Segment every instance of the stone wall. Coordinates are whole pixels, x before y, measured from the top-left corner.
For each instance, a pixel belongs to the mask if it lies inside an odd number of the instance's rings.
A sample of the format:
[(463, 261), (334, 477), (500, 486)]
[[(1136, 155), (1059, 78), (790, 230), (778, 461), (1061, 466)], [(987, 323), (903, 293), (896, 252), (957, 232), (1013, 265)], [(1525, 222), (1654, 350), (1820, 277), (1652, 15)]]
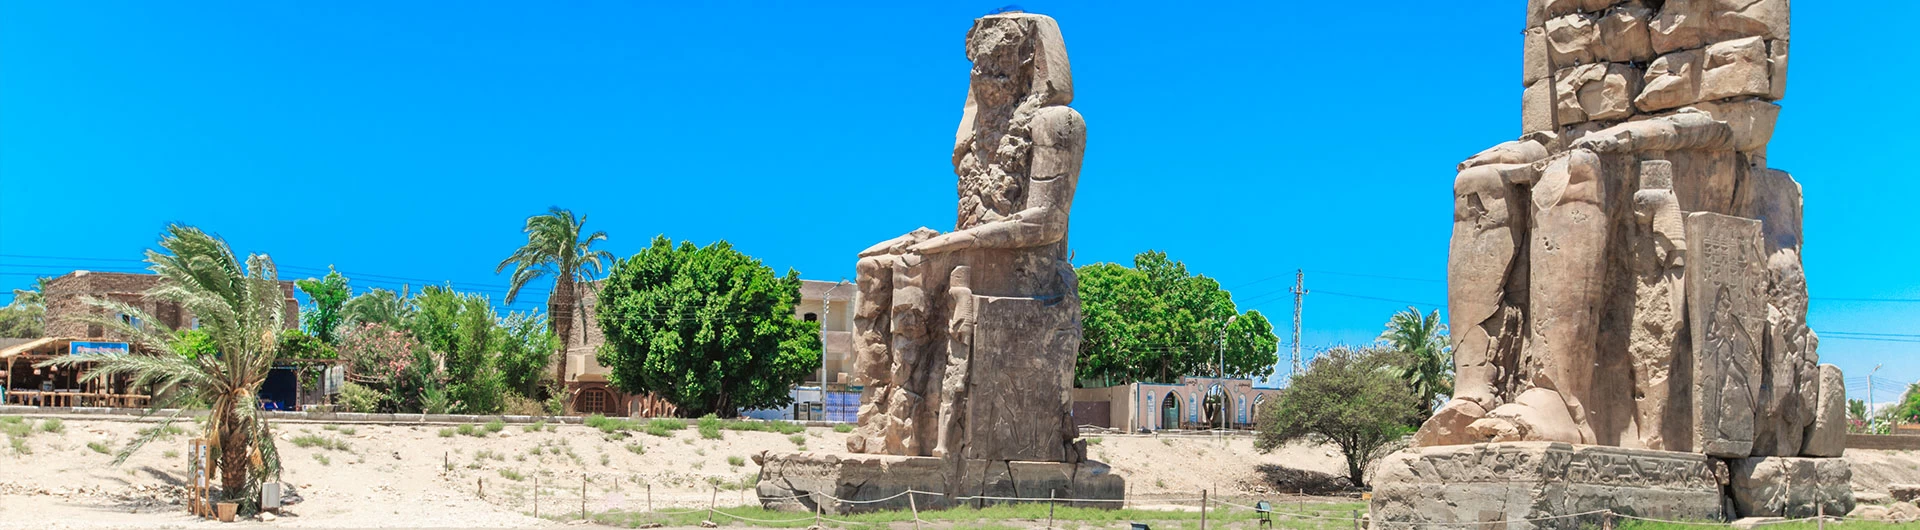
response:
[[(51, 280), (46, 288), (47, 320), (47, 337), (58, 337), (122, 341), (126, 338), (107, 331), (101, 326), (76, 320), (81, 314), (105, 315), (107, 310), (87, 304), (88, 298), (109, 299), (131, 304), (158, 320), (153, 324), (163, 325), (170, 329), (190, 328), (193, 323), (194, 316), (175, 303), (146, 299), (144, 293), (160, 284), (162, 278), (152, 274), (76, 271)], [(289, 330), (299, 326), (298, 304), (293, 295), (295, 287), (292, 281), (281, 281), (285, 294), (283, 317)]]

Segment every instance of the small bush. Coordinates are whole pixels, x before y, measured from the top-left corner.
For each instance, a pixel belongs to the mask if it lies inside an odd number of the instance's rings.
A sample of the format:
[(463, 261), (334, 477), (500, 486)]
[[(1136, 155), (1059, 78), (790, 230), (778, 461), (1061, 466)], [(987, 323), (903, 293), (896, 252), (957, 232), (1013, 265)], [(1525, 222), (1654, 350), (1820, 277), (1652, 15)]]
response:
[(174, 450), (165, 450), (163, 453), (163, 458), (171, 459), (179, 457), (178, 451)]
[(326, 466), (330, 466), (330, 459), (325, 455), (321, 453), (313, 453), (312, 455), (313, 459), (320, 463), (321, 465)]
[(628, 443), (625, 447), (628, 451), (636, 455), (645, 455), (645, 447), (638, 443)]
[(484, 428), (487, 433), (497, 433), (501, 431), (505, 428), (505, 422), (496, 419), (485, 424)]
[(1096, 437), (1086, 439), (1088, 446), (1097, 446), (1103, 442), (1103, 438)]
[(796, 434), (788, 437), (789, 441), (798, 446), (804, 446), (808, 438), (804, 435)]
[(509, 469), (501, 469), (497, 471), (501, 477), (516, 481), (522, 481), (525, 477), (519, 472)]
[(457, 432), (462, 435), (484, 437), (486, 433), (483, 430), (477, 429), (475, 425), (471, 424), (464, 424), (457, 427)]
[(305, 448), (317, 447), (322, 449), (340, 451), (346, 452), (350, 451), (350, 445), (346, 442), (338, 439), (328, 438), (317, 435), (308, 434), (292, 438), (289, 441), (298, 447)]
[(744, 466), (745, 462), (744, 458), (740, 456), (727, 456), (727, 461), (730, 466), (739, 467)]
[(49, 433), (64, 433), (64, 422), (59, 418), (48, 418), (41, 423), (40, 428), (43, 431)]
[(606, 466), (610, 464), (610, 457), (603, 453), (599, 455), (600, 466)]
[(9, 425), (22, 423), (24, 418), (17, 416), (0, 416), (0, 424), (5, 424)]
[(323, 425), (322, 428), (324, 430), (333, 431), (337, 431), (340, 427), (337, 425), (327, 424), (329, 425)]
[(343, 435), (350, 436), (357, 434), (357, 429), (350, 427), (343, 427), (338, 429), (338, 432)]
[(854, 429), (854, 425), (847, 423), (840, 423), (834, 425), (832, 428), (834, 432), (843, 434), (852, 432)]
[(713, 414), (709, 414), (698, 419), (698, 431), (703, 438), (710, 439), (723, 439), (721, 431), (722, 422)]
[(547, 424), (543, 419), (532, 424), (524, 425), (523, 428), (523, 432), (528, 433), (534, 433), (546, 428)]
[(9, 441), (12, 449), (15, 453), (22, 455), (31, 455), (32, 453), (31, 449), (27, 446), (23, 437), (9, 437)]
[(450, 427), (448, 428), (443, 428), (438, 431), (438, 436), (445, 438), (453, 437), (456, 433), (456, 429)]
[(161, 425), (137, 430), (137, 435), (143, 437), (151, 435), (158, 440), (169, 440), (176, 436), (185, 433), (183, 429), (171, 423)]
[(104, 454), (108, 454), (112, 451), (103, 443), (98, 441), (88, 442), (87, 447), (97, 453)]

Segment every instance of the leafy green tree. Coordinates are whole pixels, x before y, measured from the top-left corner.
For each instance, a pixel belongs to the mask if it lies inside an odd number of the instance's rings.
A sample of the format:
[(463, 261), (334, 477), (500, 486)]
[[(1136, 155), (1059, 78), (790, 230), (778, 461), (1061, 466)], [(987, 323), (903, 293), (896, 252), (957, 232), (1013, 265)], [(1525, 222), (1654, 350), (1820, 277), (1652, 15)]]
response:
[(345, 316), (344, 307), (350, 297), (351, 290), (348, 284), (348, 279), (330, 267), (328, 274), (321, 279), (310, 278), (296, 281), (295, 286), (309, 297), (310, 305), (301, 312), (302, 324), (307, 334), (330, 346), (338, 343), (338, 333)]
[(527, 398), (537, 399), (543, 390), (543, 374), (556, 355), (557, 341), (549, 329), (546, 320), (538, 315), (514, 312), (501, 321), (497, 329), (499, 350), (496, 362), (507, 386)]
[[(239, 502), (242, 514), (256, 511), (261, 482), (279, 474), (280, 464), (269, 425), (257, 406), (258, 391), (277, 357), (280, 331), (286, 328), (282, 306), (284, 298), (273, 261), (264, 254), (250, 255), (244, 262), (236, 258), (225, 242), (192, 227), (172, 224), (159, 243), (165, 252), (149, 250), (145, 259), (164, 281), (144, 294), (147, 298), (173, 302), (200, 318), (200, 330), (213, 340), (218, 355), (186, 355), (174, 349), (176, 335), (138, 307), (114, 300), (92, 299), (87, 303), (108, 310), (102, 315), (87, 315), (79, 318), (123, 335), (156, 355), (62, 357), (37, 365), (75, 367), (92, 364), (84, 379), (124, 378), (136, 386), (154, 388), (157, 408), (174, 408), (180, 403), (197, 401), (211, 404), (204, 430), (218, 462), (219, 499)], [(118, 464), (165, 429), (155, 429), (134, 440), (115, 457)], [(107, 316), (115, 314), (134, 315), (140, 326)]]
[(1911, 423), (1920, 422), (1920, 384), (1910, 385), (1897, 404), (1889, 409), (1888, 415), (1894, 422), (1903, 423)]
[(1402, 438), (1411, 432), (1418, 397), (1398, 375), (1397, 367), (1403, 362), (1393, 351), (1373, 348), (1357, 350), (1339, 347), (1318, 355), (1305, 373), (1294, 375), (1290, 384), (1272, 404), (1262, 408), (1255, 448), (1265, 453), (1298, 440), (1334, 444), (1346, 458), (1349, 479), (1356, 487), (1365, 487), (1365, 471), (1373, 461), (1395, 449)]
[(14, 300), (0, 309), (0, 338), (39, 338), (45, 334), (45, 302), (44, 295), (51, 278), (38, 277), (35, 289), (14, 289)]
[(1863, 400), (1855, 399), (1848, 399), (1847, 403), (1848, 417), (1859, 422), (1865, 422), (1867, 419), (1867, 408), (1866, 404)]
[(1169, 382), (1183, 375), (1220, 374), (1223, 354), (1226, 374), (1259, 378), (1271, 375), (1277, 358), (1278, 337), (1273, 333), (1271, 323), (1257, 311), (1238, 312), (1229, 293), (1210, 277), (1191, 275), (1183, 263), (1170, 260), (1165, 252), (1149, 251), (1136, 255), (1133, 268), (1111, 263), (1098, 263), (1077, 268), (1083, 312), (1083, 339), (1076, 367), (1076, 378), (1084, 383), (1106, 385), (1142, 381)]
[(188, 329), (175, 331), (175, 338), (171, 339), (172, 348), (176, 354), (183, 356), (191, 360), (197, 360), (201, 356), (216, 356), (218, 345), (210, 334), (204, 331), (196, 329)]
[[(499, 343), (495, 315), (487, 298), (476, 294), (459, 293), (449, 288), (429, 285), (414, 297), (412, 304), (416, 309), (410, 328), (411, 332), (427, 349), (444, 357), (447, 398), (452, 399), (449, 409), (465, 413), (486, 414), (498, 412), (502, 404), (502, 394), (506, 389), (505, 379), (495, 363)], [(434, 387), (429, 386), (422, 391), (433, 391)]]
[(408, 301), (411, 295), (404, 289), (398, 293), (394, 291), (380, 288), (374, 288), (348, 300), (341, 309), (348, 324), (380, 324), (399, 329), (412, 317), (412, 309)]
[[(544, 276), (552, 276), (554, 283), (553, 290), (548, 294), (548, 327), (559, 340), (558, 348), (567, 348), (574, 314), (586, 314), (585, 298), (575, 291), (581, 283), (589, 286), (615, 258), (609, 251), (592, 249), (594, 244), (607, 239), (605, 231), (584, 233), (585, 216), (575, 216), (570, 210), (550, 206), (548, 214), (529, 217), (523, 227), (528, 242), (497, 265), (496, 274), (514, 266), (505, 303), (513, 304), (520, 290), (529, 283)], [(564, 363), (555, 363), (555, 380), (563, 378)]]
[(789, 387), (817, 369), (822, 358), (818, 324), (794, 317), (794, 306), (799, 302), (801, 281), (793, 270), (781, 278), (756, 259), (738, 252), (723, 240), (700, 248), (687, 241), (677, 246), (661, 235), (646, 249), (615, 264), (599, 295), (597, 318), (606, 340), (598, 352), (598, 362), (611, 368), (610, 381), (628, 393), (652, 393), (675, 404), (683, 414), (694, 417), (712, 413), (732, 418), (741, 410), (790, 405)]
[(1418, 414), (1414, 424), (1418, 425), (1429, 417), (1443, 395), (1450, 395), (1453, 390), (1453, 363), (1446, 329), (1437, 310), (1423, 316), (1417, 308), (1410, 307), (1393, 315), (1388, 322), (1386, 331), (1378, 338), (1380, 343), (1400, 355), (1407, 363), (1399, 369), (1400, 375), (1420, 398), (1416, 406)]
[(278, 346), (280, 358), (288, 360), (331, 359), (337, 358), (337, 350), (331, 345), (318, 338), (300, 330), (289, 329), (282, 332)]

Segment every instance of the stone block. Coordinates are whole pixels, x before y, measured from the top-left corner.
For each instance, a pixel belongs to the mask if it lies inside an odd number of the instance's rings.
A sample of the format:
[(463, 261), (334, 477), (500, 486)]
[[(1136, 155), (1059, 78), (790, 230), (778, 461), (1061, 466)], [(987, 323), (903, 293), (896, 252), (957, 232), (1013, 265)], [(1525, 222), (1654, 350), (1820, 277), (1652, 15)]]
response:
[(1598, 17), (1597, 30), (1601, 48), (1595, 52), (1595, 59), (1613, 62), (1646, 62), (1655, 56), (1651, 44), (1648, 27), (1653, 15), (1652, 10), (1637, 3), (1630, 3), (1605, 12)]
[(1769, 98), (1776, 101), (1784, 98), (1787, 82), (1789, 40), (1772, 40), (1768, 42), (1770, 74), (1770, 89)]
[(1598, 11), (1607, 8), (1614, 0), (1545, 0), (1543, 4), (1544, 14), (1549, 17), (1559, 16), (1573, 13)]
[(1532, 84), (1523, 92), (1522, 111), (1522, 134), (1547, 131), (1552, 131), (1556, 129), (1553, 114), (1552, 81), (1548, 79), (1540, 79)]
[(1789, 0), (1667, 0), (1649, 25), (1651, 42), (1655, 51), (1665, 53), (1676, 50), (1700, 48), (1712, 43), (1755, 36), (1779, 40), (1789, 40)]
[(1802, 455), (1810, 457), (1841, 457), (1846, 445), (1847, 418), (1845, 383), (1841, 370), (1835, 365), (1823, 364), (1819, 366), (1820, 373), (1818, 394), (1815, 400), (1815, 418), (1802, 449)]
[(1850, 485), (1851, 473), (1849, 462), (1839, 458), (1753, 457), (1733, 460), (1729, 464), (1730, 477), (1729, 486), (1735, 511), (1742, 517), (1774, 517), (1803, 518), (1815, 516), (1823, 506), (1825, 514), (1844, 514), (1854, 510), (1855, 502)]
[(1419, 448), (1401, 451), (1384, 458), (1376, 471), (1371, 509), (1372, 526), (1377, 529), (1424, 528), (1484, 529), (1489, 521), (1512, 521), (1500, 527), (1513, 529), (1600, 527), (1602, 517), (1574, 517), (1533, 521), (1522, 520), (1600, 510), (1660, 519), (1705, 521), (1722, 520), (1722, 496), (1713, 460), (1700, 454), (1546, 442), (1513, 442)]
[(1891, 499), (1901, 502), (1915, 502), (1920, 501), (1920, 484), (1890, 484), (1888, 487), (1888, 493)]
[[(817, 507), (826, 513), (839, 514), (916, 508), (923, 510), (1023, 502), (1000, 499), (981, 499), (972, 497), (1047, 498), (1050, 494), (1078, 501), (1061, 505), (1118, 509), (1124, 503), (1124, 479), (1111, 473), (1111, 468), (1103, 463), (1021, 462), (967, 460), (888, 455), (801, 453), (764, 453), (754, 458), (761, 464), (760, 480), (756, 489), (764, 508), (811, 512)], [(927, 492), (913, 494), (912, 507), (906, 493), (910, 491)]]
[(1628, 118), (1634, 114), (1633, 98), (1640, 92), (1643, 76), (1640, 71), (1624, 64), (1610, 63), (1596, 63), (1562, 69), (1556, 73), (1557, 83), (1555, 89), (1555, 111), (1560, 124), (1564, 125), (1588, 121), (1615, 120)]
[(1689, 247), (1685, 276), (1692, 344), (1693, 447), (1697, 451), (1718, 457), (1741, 458), (1751, 455), (1755, 439), (1760, 387), (1759, 374), (1767, 314), (1766, 273), (1760, 221), (1697, 211), (1687, 217), (1686, 225)]
[(1771, 70), (1766, 42), (1758, 37), (1747, 38), (1716, 43), (1706, 48), (1699, 94), (1695, 101), (1709, 101), (1740, 96), (1771, 96), (1770, 82)]
[(1523, 86), (1531, 86), (1536, 82), (1547, 77), (1551, 70), (1549, 63), (1548, 43), (1546, 37), (1546, 29), (1538, 27), (1527, 29), (1524, 34), (1523, 49)]
[(1656, 111), (1680, 107), (1696, 101), (1700, 90), (1701, 68), (1702, 60), (1700, 50), (1687, 50), (1663, 55), (1654, 60), (1646, 72), (1644, 79), (1644, 88), (1635, 98), (1635, 106), (1645, 111)]
[(1560, 16), (1547, 20), (1544, 26), (1551, 64), (1563, 68), (1596, 62), (1595, 53), (1600, 44), (1599, 26), (1593, 17), (1582, 12)]

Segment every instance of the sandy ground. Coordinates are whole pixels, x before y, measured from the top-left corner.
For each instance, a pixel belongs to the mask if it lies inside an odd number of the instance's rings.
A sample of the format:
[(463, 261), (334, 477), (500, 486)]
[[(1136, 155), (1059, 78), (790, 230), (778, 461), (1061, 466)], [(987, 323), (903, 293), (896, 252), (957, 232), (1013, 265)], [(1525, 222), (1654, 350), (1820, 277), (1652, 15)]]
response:
[[(534, 431), (515, 424), (484, 436), (440, 436), (444, 425), (334, 425), (279, 422), (275, 431), (284, 469), (282, 479), (299, 499), (275, 520), (241, 525), (317, 528), (461, 527), (490, 528), (562, 525), (546, 519), (577, 517), (584, 496), (588, 511), (704, 508), (712, 501), (723, 507), (755, 503), (751, 489), (742, 487), (759, 471), (751, 456), (762, 451), (841, 450), (846, 435), (815, 427), (796, 438), (772, 432), (724, 431), (724, 439), (708, 440), (691, 427), (663, 438), (637, 432), (620, 439), (587, 427), (555, 425)], [(115, 453), (150, 422), (66, 418), (63, 432), (35, 431), (26, 441), (30, 456), (0, 445), (0, 528), (230, 528), (191, 517), (177, 503), (187, 473), (186, 434), (156, 440), (118, 466), (89, 443)], [(1330, 447), (1292, 446), (1265, 455), (1253, 451), (1250, 438), (1123, 436), (1094, 436), (1090, 452), (1128, 480), (1130, 498), (1167, 499), (1196, 496), (1203, 488), (1230, 495), (1289, 493), (1344, 473), (1344, 463)], [(1911, 452), (1849, 451), (1857, 489), (1884, 491), (1886, 484), (1920, 478), (1920, 454)], [(343, 448), (298, 447), (293, 440), (304, 435), (345, 443)], [(542, 518), (532, 517), (537, 493)]]

